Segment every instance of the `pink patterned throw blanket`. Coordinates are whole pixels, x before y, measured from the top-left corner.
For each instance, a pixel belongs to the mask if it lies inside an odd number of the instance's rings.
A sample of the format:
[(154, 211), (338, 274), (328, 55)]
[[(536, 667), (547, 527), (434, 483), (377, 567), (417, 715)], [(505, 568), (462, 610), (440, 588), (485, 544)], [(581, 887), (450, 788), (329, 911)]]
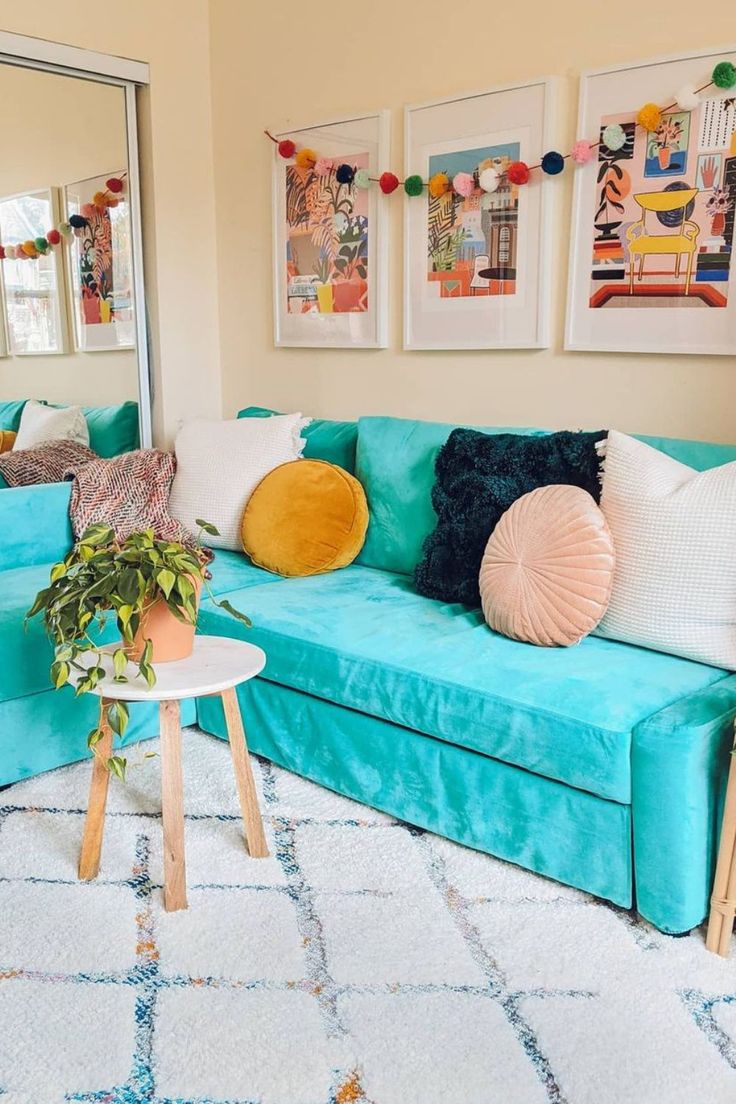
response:
[(112, 527), (118, 540), (123, 540), (133, 533), (152, 527), (158, 539), (181, 541), (186, 544), (193, 544), (193, 537), (169, 512), (169, 492), (176, 468), (174, 455), (155, 449), (142, 449), (109, 459), (95, 458), (76, 471), (71, 495), (70, 516), (74, 534), (77, 539), (91, 524), (102, 523)]
[(91, 461), (97, 460), (97, 454), (84, 445), (71, 441), (59, 440), (44, 443), (33, 448), (14, 450), (0, 454), (0, 473), (10, 487), (26, 486), (36, 484), (51, 483), (71, 478), (87, 464)]

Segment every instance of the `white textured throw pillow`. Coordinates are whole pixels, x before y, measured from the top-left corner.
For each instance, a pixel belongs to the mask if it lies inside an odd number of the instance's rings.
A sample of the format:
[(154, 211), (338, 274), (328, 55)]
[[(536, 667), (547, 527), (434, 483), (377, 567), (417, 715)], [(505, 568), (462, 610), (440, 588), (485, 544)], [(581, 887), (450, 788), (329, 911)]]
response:
[(64, 440), (72, 441), (85, 446), (89, 446), (89, 432), (86, 420), (80, 406), (57, 408), (45, 405), (34, 400), (29, 400), (24, 404), (17, 435), (13, 448), (17, 450), (33, 448), (51, 441)]
[(257, 484), (278, 465), (300, 458), (305, 442), (299, 435), (310, 420), (297, 413), (266, 418), (247, 418), (232, 420), (194, 420), (184, 424), (177, 436), (175, 446), (177, 469), (169, 499), (171, 514), (193, 532), (197, 530), (196, 519), (202, 519), (215, 525), (220, 532), (220, 537), (206, 537), (206, 543), (216, 548), (241, 550), (240, 529), (244, 509)]
[(607, 441), (601, 505), (613, 538), (616, 556), (612, 594), (607, 612), (597, 630), (597, 634), (729, 669), (736, 669), (736, 462), (699, 472), (624, 434), (612, 430)]

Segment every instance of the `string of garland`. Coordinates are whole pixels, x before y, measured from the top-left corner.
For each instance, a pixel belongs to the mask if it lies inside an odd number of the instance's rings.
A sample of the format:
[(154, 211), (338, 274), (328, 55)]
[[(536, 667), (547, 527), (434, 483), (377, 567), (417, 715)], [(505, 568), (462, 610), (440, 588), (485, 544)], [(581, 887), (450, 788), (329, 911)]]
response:
[[(543, 174), (553, 176), (560, 174), (569, 160), (579, 167), (590, 161), (595, 151), (602, 143), (613, 152), (623, 148), (628, 138), (621, 124), (610, 124), (604, 128), (600, 139), (592, 142), (579, 138), (566, 155), (552, 149), (545, 153), (539, 163), (530, 165), (521, 160), (511, 162), (504, 171), (489, 167), (475, 173), (459, 172), (451, 178), (443, 172), (434, 173), (427, 181), (415, 173), (401, 180), (394, 172), (385, 171), (378, 177), (371, 177), (366, 169), (358, 169), (346, 163), (336, 163), (333, 159), (321, 156), (308, 147), (298, 147), (291, 138), (277, 139), (268, 129), (263, 132), (277, 147), (279, 155), (285, 160), (293, 160), (298, 167), (312, 170), (318, 176), (325, 176), (334, 170), (337, 181), (342, 184), (351, 184), (359, 188), (368, 188), (371, 183), (377, 183), (384, 194), (391, 194), (401, 186), (409, 197), (420, 196), (426, 188), (431, 196), (438, 198), (450, 191), (467, 198), (478, 188), (487, 193), (496, 191), (504, 178), (511, 184), (520, 186), (528, 183), (533, 172), (540, 170)], [(653, 103), (647, 103), (637, 113), (635, 126), (652, 133), (659, 129), (666, 115), (674, 110), (694, 111), (700, 103), (700, 95), (712, 86), (725, 91), (736, 87), (736, 67), (729, 61), (725, 60), (716, 64), (708, 81), (699, 88), (687, 83), (676, 93), (673, 102), (662, 108)]]
[(106, 181), (106, 190), (95, 192), (91, 203), (83, 204), (80, 209), (80, 213), (71, 215), (68, 220), (61, 221), (44, 235), (23, 242), (16, 245), (0, 245), (0, 259), (15, 260), (36, 259), (47, 254), (60, 245), (64, 239), (69, 239), (73, 236), (82, 236), (96, 212), (101, 212), (108, 208), (115, 208), (118, 204), (125, 185), (124, 178), (112, 177)]

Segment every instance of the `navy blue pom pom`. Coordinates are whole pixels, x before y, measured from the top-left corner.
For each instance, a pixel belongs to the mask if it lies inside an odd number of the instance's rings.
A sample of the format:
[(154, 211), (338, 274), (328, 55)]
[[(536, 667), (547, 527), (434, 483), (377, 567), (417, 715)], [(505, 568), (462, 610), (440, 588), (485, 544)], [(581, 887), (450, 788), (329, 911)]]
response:
[(542, 170), (549, 175), (557, 175), (564, 169), (564, 158), (558, 151), (549, 151), (543, 157), (541, 163)]
[(69, 216), (69, 224), (74, 228), (83, 228), (88, 226), (88, 219), (78, 214), (73, 214)]
[(339, 183), (344, 184), (352, 184), (355, 174), (355, 168), (345, 163), (339, 165), (336, 171), (336, 178)]

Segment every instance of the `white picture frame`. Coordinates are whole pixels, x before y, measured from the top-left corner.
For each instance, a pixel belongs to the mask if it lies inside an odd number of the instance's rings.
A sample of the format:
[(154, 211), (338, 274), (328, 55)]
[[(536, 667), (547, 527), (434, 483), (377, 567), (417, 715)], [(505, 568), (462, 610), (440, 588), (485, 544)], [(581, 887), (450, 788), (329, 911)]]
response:
[[(136, 342), (135, 298), (133, 288), (132, 224), (128, 192), (126, 186), (117, 198), (117, 207), (96, 210), (95, 224), (86, 230), (83, 235), (70, 237), (67, 252), (67, 276), (75, 349), (80, 352), (88, 353), (134, 349)], [(85, 316), (81, 287), (83, 254), (90, 248), (94, 248), (96, 238), (105, 227), (108, 231), (103, 235), (109, 244), (111, 291), (107, 298), (112, 305), (110, 321), (100, 319), (92, 322)], [(107, 191), (106, 182), (113, 177), (124, 180), (127, 186), (128, 173), (126, 168), (102, 173), (97, 176), (65, 184), (63, 193), (66, 221), (72, 214), (79, 214), (83, 205), (90, 204), (95, 193)]]
[[(436, 218), (427, 189), (420, 196), (404, 198), (404, 345), (405, 350), (543, 348), (549, 346), (549, 277), (553, 195), (557, 182), (536, 168), (527, 184), (519, 187), (506, 184), (487, 197), (477, 188), (472, 197), (454, 199), (455, 206), (444, 220), (466, 235), (449, 260), (441, 235), (436, 234)], [(553, 142), (555, 79), (549, 77), (405, 107), (405, 177), (416, 174), (426, 181), (435, 172), (475, 171), (485, 160), (501, 168), (515, 159), (537, 166)], [(450, 192), (440, 202), (453, 203)]]
[[(334, 172), (318, 179), (311, 170), (299, 170), (293, 160), (284, 160), (273, 146), (273, 287), (274, 345), (281, 347), (345, 348), (384, 348), (388, 342), (388, 272), (387, 199), (378, 188), (377, 178), (386, 167), (389, 154), (389, 111), (378, 112), (289, 129), (275, 138), (291, 138), (299, 148), (309, 147), (319, 156), (333, 160), (335, 168), (342, 163), (367, 169), (372, 181), (367, 189), (337, 183)], [(304, 199), (318, 193), (322, 211), (319, 218), (308, 211)]]
[[(618, 122), (628, 134), (625, 147), (612, 153), (602, 141), (592, 160), (575, 170), (565, 337), (565, 350), (644, 353), (733, 355), (736, 350), (736, 279), (733, 260), (734, 210), (729, 220), (730, 253), (722, 235), (720, 245), (705, 207), (707, 200), (700, 157), (711, 155), (722, 178), (729, 160), (730, 191), (736, 200), (736, 144), (729, 153), (712, 145), (718, 128), (705, 123), (703, 102), (710, 101), (709, 118), (723, 115), (723, 102), (734, 95), (712, 87), (701, 93), (701, 105), (688, 113), (673, 105), (671, 124), (678, 133), (671, 141), (664, 132), (651, 135), (634, 125), (638, 110), (649, 101), (665, 108), (675, 104), (678, 90), (689, 84), (698, 89), (708, 82), (714, 66), (721, 60), (736, 61), (736, 47), (689, 52), (585, 72), (580, 81), (578, 137), (596, 142), (608, 123)], [(658, 192), (686, 191), (690, 201), (669, 212), (672, 198), (658, 198)], [(681, 238), (685, 252), (666, 253), (658, 235)], [(732, 108), (731, 144), (736, 142), (736, 103)], [(614, 182), (619, 194), (610, 190), (608, 180)], [(677, 226), (668, 225), (677, 217)]]

